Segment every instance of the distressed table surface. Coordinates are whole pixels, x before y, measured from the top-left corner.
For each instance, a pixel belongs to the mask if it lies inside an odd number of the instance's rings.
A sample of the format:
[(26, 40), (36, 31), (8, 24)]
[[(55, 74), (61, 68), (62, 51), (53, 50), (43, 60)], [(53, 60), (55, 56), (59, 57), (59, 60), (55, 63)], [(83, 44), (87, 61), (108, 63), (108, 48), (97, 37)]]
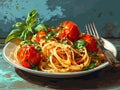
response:
[[(54, 90), (58, 89), (71, 90), (91, 89), (93, 90), (94, 89), (111, 89), (120, 90), (120, 68), (114, 68), (109, 66), (103, 69), (88, 75), (75, 78), (63, 79), (53, 78), (49, 78), (37, 76), (31, 74), (23, 71), (19, 69), (15, 68), (9, 64), (4, 60), (0, 56), (0, 90), (12, 90), (14, 89), (21, 90), (25, 89), (23, 90)], [(118, 52), (117, 57), (120, 61), (120, 39), (109, 39), (116, 47)], [(2, 47), (0, 50), (0, 54), (2, 54)]]

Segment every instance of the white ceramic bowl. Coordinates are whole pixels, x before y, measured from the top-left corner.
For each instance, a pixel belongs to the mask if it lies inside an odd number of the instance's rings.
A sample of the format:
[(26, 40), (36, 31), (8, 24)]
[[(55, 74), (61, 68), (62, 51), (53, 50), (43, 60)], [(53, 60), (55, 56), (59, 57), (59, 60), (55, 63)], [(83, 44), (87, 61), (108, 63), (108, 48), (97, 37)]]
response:
[[(15, 67), (22, 70), (36, 75), (41, 76), (47, 77), (60, 78), (68, 78), (81, 76), (94, 72), (103, 68), (109, 65), (109, 64), (110, 63), (106, 62), (99, 66), (95, 68), (89, 70), (77, 72), (72, 72), (62, 73), (58, 73), (46, 72), (34, 70), (23, 67), (16, 59), (15, 61), (15, 58), (13, 54), (14, 54), (14, 51), (16, 47), (16, 44), (15, 44), (11, 42), (10, 42), (8, 43), (7, 43), (3, 49), (3, 58), (9, 63)], [(103, 39), (104, 43), (105, 43), (105, 47), (111, 51), (116, 56), (117, 55), (117, 51), (115, 47), (112, 43), (105, 39)]]

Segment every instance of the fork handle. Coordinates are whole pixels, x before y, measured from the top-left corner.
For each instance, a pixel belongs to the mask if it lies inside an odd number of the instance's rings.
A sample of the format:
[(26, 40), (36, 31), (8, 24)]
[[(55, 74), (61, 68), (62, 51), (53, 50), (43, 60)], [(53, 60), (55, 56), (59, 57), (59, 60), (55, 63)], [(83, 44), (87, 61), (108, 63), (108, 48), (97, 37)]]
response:
[(105, 50), (103, 51), (106, 57), (110, 64), (111, 65), (115, 67), (120, 67), (120, 61), (116, 59), (116, 58), (111, 51), (107, 50)]

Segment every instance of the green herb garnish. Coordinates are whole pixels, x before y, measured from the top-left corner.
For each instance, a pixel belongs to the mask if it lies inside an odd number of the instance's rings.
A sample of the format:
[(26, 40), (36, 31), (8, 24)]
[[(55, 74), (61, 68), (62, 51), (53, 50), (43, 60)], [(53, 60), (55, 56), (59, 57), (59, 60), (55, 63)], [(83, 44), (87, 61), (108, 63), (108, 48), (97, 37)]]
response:
[(30, 40), (25, 40), (21, 45), (20, 43), (21, 48), (23, 45), (34, 45), (35, 47), (35, 49), (36, 47), (39, 54), (41, 51), (42, 51), (40, 47), (39, 48), (39, 43), (38, 42), (34, 42)]
[(5, 40), (5, 44), (6, 43), (13, 39), (18, 38), (22, 40), (26, 40), (28, 37), (33, 35), (35, 31), (34, 31), (33, 27), (35, 24), (38, 18), (38, 14), (36, 9), (32, 10), (29, 14), (28, 12), (28, 15), (26, 19), (26, 22), (18, 22), (13, 25), (14, 29), (15, 28), (17, 29), (12, 30)]
[(83, 71), (95, 68), (96, 64), (95, 62), (91, 62), (89, 66), (83, 68)]
[(54, 37), (54, 32), (48, 32), (45, 38), (46, 40), (50, 40), (52, 37), (53, 35)]
[(99, 59), (99, 58), (96, 52), (89, 52), (90, 57), (95, 59)]
[(76, 40), (78, 41), (74, 42), (73, 47), (77, 49), (84, 48), (82, 47), (86, 46), (86, 41), (84, 40)]
[(53, 37), (57, 37), (58, 36), (57, 33), (56, 29), (53, 27), (50, 28), (54, 31), (52, 32), (48, 32), (45, 38), (45, 40), (49, 40)]

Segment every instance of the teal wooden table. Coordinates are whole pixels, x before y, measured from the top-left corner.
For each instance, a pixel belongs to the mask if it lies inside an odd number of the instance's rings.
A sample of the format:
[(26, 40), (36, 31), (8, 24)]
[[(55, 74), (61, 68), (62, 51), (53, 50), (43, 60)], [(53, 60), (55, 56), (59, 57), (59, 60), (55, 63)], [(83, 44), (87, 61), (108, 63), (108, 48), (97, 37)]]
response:
[[(2, 49), (3, 47), (1, 45), (0, 54), (0, 90), (62, 90), (79, 90), (90, 89), (92, 90), (97, 89), (102, 90), (100, 89), (109, 90), (109, 89), (116, 90), (120, 90), (120, 68), (114, 68), (109, 66), (105, 68), (93, 73), (88, 75), (75, 78), (68, 78), (64, 79), (52, 78), (37, 76), (31, 74), (23, 71), (14, 67), (9, 64), (4, 60), (3, 59), (1, 55), (2, 53)], [(110, 39), (111, 42), (116, 46), (118, 53), (117, 57), (120, 61), (120, 39)]]

